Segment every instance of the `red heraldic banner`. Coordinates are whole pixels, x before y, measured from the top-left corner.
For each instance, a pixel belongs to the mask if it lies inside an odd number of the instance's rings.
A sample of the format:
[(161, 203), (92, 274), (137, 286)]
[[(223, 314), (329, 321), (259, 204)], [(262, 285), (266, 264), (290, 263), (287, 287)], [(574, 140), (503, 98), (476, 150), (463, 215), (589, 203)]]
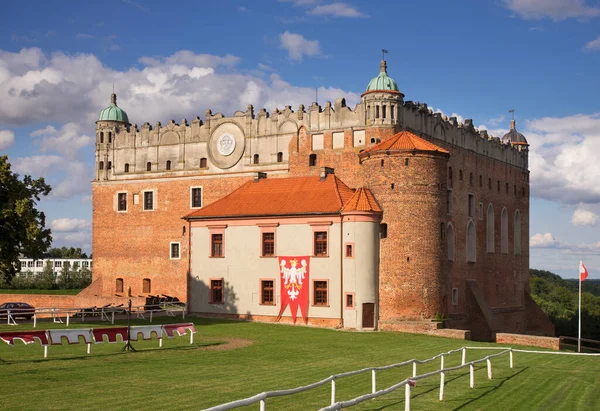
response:
[(309, 266), (310, 256), (281, 256), (279, 257), (281, 308), (278, 317), (278, 321), (289, 303), (292, 318), (294, 323), (296, 323), (298, 305), (300, 308), (303, 319), (306, 325), (308, 318), (309, 292)]

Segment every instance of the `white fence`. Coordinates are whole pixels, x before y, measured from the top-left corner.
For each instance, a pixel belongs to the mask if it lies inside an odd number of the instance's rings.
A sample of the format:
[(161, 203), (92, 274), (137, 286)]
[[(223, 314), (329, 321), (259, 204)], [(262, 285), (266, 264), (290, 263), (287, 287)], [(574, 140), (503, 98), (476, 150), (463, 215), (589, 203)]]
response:
[[(127, 308), (122, 306), (106, 306), (102, 307), (68, 308), (36, 308), (33, 314), (33, 328), (37, 327), (38, 318), (51, 318), (54, 323), (66, 323), (67, 328), (70, 322), (76, 318), (80, 318), (82, 322), (87, 318), (99, 317), (103, 321), (107, 321), (114, 325), (115, 316), (127, 314)], [(146, 305), (132, 306), (131, 313), (139, 319), (147, 319), (152, 322), (154, 314), (159, 313), (174, 317), (180, 313), (183, 320), (187, 310), (187, 304), (181, 303), (163, 303), (150, 306)], [(7, 325), (17, 325), (16, 318), (20, 317), (24, 310), (23, 308), (19, 308), (12, 311), (10, 309), (2, 312), (2, 317), (6, 314)]]
[[(474, 389), (475, 383), (475, 365), (486, 361), (488, 379), (492, 379), (492, 358), (509, 354), (509, 367), (513, 368), (513, 352), (547, 354), (600, 356), (600, 354), (591, 354), (569, 353), (546, 351), (533, 351), (499, 347), (463, 347), (458, 349), (439, 354), (431, 358), (424, 360), (413, 359), (400, 363), (378, 367), (371, 367), (349, 372), (334, 375), (314, 383), (292, 389), (264, 392), (251, 397), (231, 402), (206, 409), (203, 411), (223, 411), (260, 402), (260, 411), (266, 411), (266, 403), (268, 398), (272, 398), (300, 393), (331, 383), (331, 404), (319, 411), (337, 410), (359, 404), (364, 401), (388, 394), (404, 386), (405, 390), (405, 411), (410, 411), (411, 388), (415, 386), (417, 380), (440, 375), (440, 386), (439, 399), (443, 401), (446, 373), (468, 367), (470, 371), (469, 386)], [(336, 380), (347, 377), (370, 372), (371, 378), (372, 392), (347, 401), (336, 402)], [(404, 380), (387, 388), (377, 391), (376, 386), (376, 372), (406, 366), (412, 364), (412, 377)], [(500, 350), (499, 353), (489, 355), (480, 359), (466, 362), (467, 350)], [(425, 364), (436, 360), (440, 358), (440, 369), (417, 376), (417, 364)], [(461, 365), (445, 368), (444, 362), (446, 356), (462, 351), (462, 358)]]

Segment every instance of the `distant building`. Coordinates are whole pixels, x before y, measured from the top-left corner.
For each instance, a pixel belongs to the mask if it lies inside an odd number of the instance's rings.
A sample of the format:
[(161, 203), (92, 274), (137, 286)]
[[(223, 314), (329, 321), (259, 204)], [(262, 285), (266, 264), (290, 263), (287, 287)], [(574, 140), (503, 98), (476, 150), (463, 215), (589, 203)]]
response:
[[(190, 311), (203, 315), (276, 321), (281, 311), (289, 274), (295, 279), (303, 271), (302, 259), (293, 259), (293, 267), (278, 261), (283, 256), (310, 259), (310, 281), (302, 286), (308, 293), (308, 324), (364, 329), (389, 329), (426, 330), (425, 320), (445, 317), (448, 327), (471, 330), (474, 339), (491, 339), (496, 331), (553, 335), (553, 327), (529, 294), (529, 196), (528, 143), (512, 121), (509, 132), (500, 139), (474, 127), (470, 118), (463, 122), (433, 112), (426, 104), (405, 100), (395, 81), (388, 76), (386, 61), (381, 62), (379, 75), (371, 79), (356, 108), (347, 107), (345, 99), (304, 107), (254, 111), (253, 105), (228, 117), (207, 110), (204, 120), (135, 125), (117, 104), (115, 93), (96, 123), (96, 174), (93, 183), (93, 234), (94, 282), (87, 292), (102, 298), (167, 294), (188, 302)], [(282, 321), (289, 321), (289, 312), (284, 311)]]
[(17, 267), (19, 273), (23, 274), (30, 272), (37, 274), (43, 272), (43, 271), (49, 261), (52, 266), (53, 272), (58, 276), (59, 276), (64, 266), (69, 263), (72, 270), (76, 263), (80, 270), (85, 268), (91, 270), (92, 268), (92, 259), (65, 259), (57, 258), (39, 259), (19, 258), (20, 267)]

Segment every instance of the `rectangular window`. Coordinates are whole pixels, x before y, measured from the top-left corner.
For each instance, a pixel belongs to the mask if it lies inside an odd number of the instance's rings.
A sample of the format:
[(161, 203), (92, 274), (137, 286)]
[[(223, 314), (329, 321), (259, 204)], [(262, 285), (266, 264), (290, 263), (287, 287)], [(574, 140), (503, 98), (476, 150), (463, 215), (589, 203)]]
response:
[(149, 211), (154, 209), (154, 203), (153, 192), (151, 191), (145, 191), (144, 194), (144, 210)]
[(143, 293), (149, 294), (150, 292), (151, 294), (151, 280), (147, 278), (143, 279)]
[(387, 223), (381, 223), (380, 226), (380, 239), (387, 238), (388, 228)]
[(314, 291), (313, 300), (313, 305), (318, 306), (328, 306), (328, 281), (316, 280), (313, 283), (313, 293)]
[(201, 208), (202, 206), (202, 187), (192, 187), (190, 191), (191, 199), (191, 208)]
[(474, 217), (474, 216), (475, 208), (474, 210), (475, 205), (474, 200), (474, 196), (473, 194), (469, 194), (468, 197), (468, 216), (470, 217)]
[(170, 259), (180, 259), (180, 243), (178, 242), (171, 242), (170, 245)]
[(28, 268), (30, 268), (34, 266), (33, 261), (28, 261), (28, 265), (27, 263)]
[(317, 256), (327, 256), (327, 232), (325, 231), (316, 231), (318, 232), (314, 232), (314, 255)]
[(211, 257), (223, 257), (223, 234), (212, 234), (211, 237)]
[(262, 235), (262, 256), (274, 256), (275, 254), (275, 233), (273, 232), (263, 232)]
[(117, 210), (120, 211), (127, 211), (127, 193), (118, 193), (118, 201)]
[(62, 261), (55, 261), (54, 265), (56, 269), (57, 268), (62, 268)]
[(457, 305), (458, 303), (458, 290), (457, 288), (453, 288), (452, 291), (452, 305)]
[(118, 293), (123, 293), (124, 287), (123, 279), (122, 278), (118, 278), (116, 279), (116, 283), (115, 292)]
[(479, 203), (479, 219), (482, 220), (483, 220), (483, 203)]
[(39, 260), (37, 261), (36, 262), (36, 267), (41, 268), (39, 267), (43, 267), (43, 261)]
[(261, 280), (261, 305), (275, 305), (274, 292), (274, 280)]
[(348, 258), (354, 258), (354, 244), (352, 243), (346, 243), (345, 246), (345, 257)]
[(354, 309), (355, 307), (355, 303), (354, 299), (355, 297), (355, 293), (345, 293), (345, 299), (344, 297), (345, 303), (345, 308), (350, 309)]
[(210, 289), (209, 302), (215, 304), (219, 304), (223, 303), (224, 299), (223, 300), (224, 295), (223, 290), (223, 279), (214, 279), (210, 281)]

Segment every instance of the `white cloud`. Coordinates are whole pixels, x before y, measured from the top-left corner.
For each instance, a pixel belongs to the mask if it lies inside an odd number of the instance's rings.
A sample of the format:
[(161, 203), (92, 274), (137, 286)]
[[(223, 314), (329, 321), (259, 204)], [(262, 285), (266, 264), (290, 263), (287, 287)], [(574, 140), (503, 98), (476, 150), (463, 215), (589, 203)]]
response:
[(0, 150), (4, 150), (8, 148), (13, 144), (14, 144), (15, 139), (14, 132), (10, 130), (0, 130)]
[(574, 212), (573, 216), (571, 221), (573, 225), (578, 226), (584, 226), (588, 225), (593, 226), (597, 224), (599, 220), (598, 215), (591, 211), (578, 207)]
[(595, 17), (600, 15), (600, 7), (588, 7), (585, 0), (503, 0), (505, 7), (514, 12), (520, 17), (527, 20), (529, 19), (538, 20), (548, 18), (557, 21), (573, 18), (586, 18)]
[(96, 37), (92, 35), (85, 33), (77, 33), (75, 37), (79, 40), (86, 40), (95, 39)]
[(600, 50), (600, 36), (597, 38), (589, 42), (585, 45), (584, 50), (591, 51), (596, 51)]
[(320, 5), (315, 7), (309, 11), (309, 14), (314, 15), (319, 15), (339, 17), (346, 17), (353, 18), (368, 17), (359, 11), (355, 8), (345, 3), (338, 2), (324, 5)]
[(62, 218), (58, 218), (60, 219), (55, 219), (50, 222), (50, 228), (55, 232), (71, 232), (90, 229), (91, 225), (90, 221), (82, 219)]
[(560, 243), (556, 239), (551, 233), (547, 233), (543, 234), (538, 233), (530, 238), (530, 248), (554, 248), (558, 247)]
[(321, 52), (318, 40), (307, 40), (301, 35), (286, 31), (280, 35), (280, 47), (287, 50), (290, 59), (298, 61), (302, 60), (304, 56), (313, 56), (321, 54)]
[(52, 126), (46, 126), (45, 128), (36, 130), (29, 135), (37, 139), (40, 144), (42, 152), (53, 151), (63, 154), (68, 159), (75, 159), (80, 149), (94, 142), (94, 137), (82, 135), (82, 127), (74, 123), (66, 123), (58, 130)]
[(322, 0), (279, 0), (280, 2), (285, 3), (293, 3), (295, 7), (296, 6), (311, 6), (319, 3)]
[(503, 115), (499, 115), (499, 116), (488, 119), (487, 123), (488, 123), (493, 126), (496, 126), (500, 124), (505, 121), (505, 116)]
[(590, 115), (580, 114), (559, 118), (544, 118), (527, 121), (523, 133), (530, 143), (529, 163), (531, 174), (531, 182), (532, 196), (569, 204), (600, 202), (600, 187), (597, 183), (600, 179), (600, 164), (597, 160), (597, 154), (600, 149), (600, 113)]

